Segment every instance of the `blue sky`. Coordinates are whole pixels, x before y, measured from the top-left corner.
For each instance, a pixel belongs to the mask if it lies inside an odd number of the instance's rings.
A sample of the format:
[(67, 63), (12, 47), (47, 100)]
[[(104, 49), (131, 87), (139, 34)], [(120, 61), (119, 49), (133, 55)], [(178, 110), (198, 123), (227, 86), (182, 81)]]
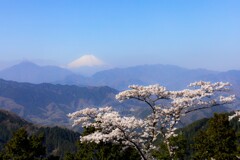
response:
[(219, 70), (240, 69), (240, 0), (131, 0), (27, 0), (0, 0), (0, 62), (2, 66), (8, 63), (24, 60), (30, 60), (48, 64), (66, 65), (82, 56), (89, 54), (93, 55), (109, 66), (118, 67), (122, 67), (143, 64), (171, 64), (189, 68), (205, 68), (215, 70)]

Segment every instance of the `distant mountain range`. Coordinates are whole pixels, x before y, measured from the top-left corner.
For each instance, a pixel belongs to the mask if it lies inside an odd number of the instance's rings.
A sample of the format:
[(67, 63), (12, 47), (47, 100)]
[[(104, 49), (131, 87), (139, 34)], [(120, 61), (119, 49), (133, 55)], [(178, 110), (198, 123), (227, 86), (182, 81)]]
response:
[[(144, 105), (138, 101), (131, 100), (121, 103), (116, 100), (115, 96), (119, 91), (106, 86), (104, 87), (81, 87), (74, 85), (59, 85), (45, 83), (41, 84), (37, 84), (23, 83), (11, 81), (7, 81), (0, 79), (0, 108), (13, 112), (26, 119), (34, 123), (45, 125), (54, 125), (70, 127), (71, 123), (67, 115), (68, 114), (87, 107), (94, 107), (111, 106), (123, 115), (134, 115), (138, 117), (144, 117), (150, 112), (149, 108)], [(224, 106), (226, 107), (218, 107), (211, 109), (193, 113), (184, 118), (183, 121), (184, 124), (188, 124), (198, 119), (211, 116), (215, 112), (224, 112), (232, 110), (239, 106), (239, 97), (232, 107)]]
[(8, 110), (16, 113), (22, 117), (33, 122), (44, 124), (65, 125), (69, 125), (67, 114), (89, 106), (100, 106), (111, 105), (116, 107), (116, 109), (120, 105), (124, 105), (115, 100), (115, 96), (118, 92), (118, 91), (109, 87), (81, 87), (70, 85), (56, 85), (44, 83), (42, 84), (38, 84), (22, 83), (10, 81), (0, 80), (0, 108)]
[[(170, 65), (147, 65), (124, 68), (119, 68), (102, 71), (97, 73), (90, 77), (84, 77), (80, 75), (77, 75), (65, 69), (52, 66), (47, 66), (43, 67), (29, 62), (23, 62), (0, 72), (0, 86), (0, 108), (14, 112), (26, 119), (39, 124), (50, 125), (63, 125), (67, 126), (70, 124), (67, 114), (86, 107), (93, 106), (104, 106), (108, 105), (112, 106), (123, 114), (132, 114), (142, 117), (148, 112), (142, 105), (134, 101), (128, 101), (124, 103), (120, 103), (115, 99), (115, 95), (121, 90), (126, 89), (128, 85), (133, 84), (146, 85), (158, 83), (167, 87), (172, 90), (185, 88), (189, 83), (200, 80), (211, 81), (213, 82), (218, 81), (227, 81), (233, 84), (232, 90), (231, 92), (237, 95), (237, 99), (233, 107), (239, 109), (240, 101), (240, 71), (234, 70), (223, 72), (218, 72), (201, 69), (192, 70)], [(211, 115), (211, 112), (219, 111), (217, 108), (213, 110), (204, 111), (188, 116), (186, 121), (192, 121), (207, 116)], [(229, 108), (222, 108), (221, 111), (229, 111)]]
[(40, 66), (35, 64), (31, 62), (26, 61), (19, 64), (13, 66), (4, 70), (0, 71), (0, 78), (6, 79), (7, 80), (11, 80), (19, 82), (41, 83), (44, 83), (57, 81), (60, 79), (64, 79), (65, 77), (73, 74), (72, 72), (66, 69), (61, 68), (56, 66)]
[(124, 68), (118, 68), (110, 69), (102, 71), (96, 73), (90, 77), (85, 77), (81, 75), (72, 72), (66, 69), (54, 66), (39, 66), (33, 63), (29, 62), (23, 62), (21, 63), (6, 69), (0, 71), (0, 78), (7, 80), (11, 80), (19, 82), (27, 82), (36, 84), (43, 83), (63, 84), (83, 86), (108, 86), (114, 88), (118, 90), (122, 90), (127, 89), (128, 85), (134, 84), (145, 85), (154, 84), (158, 83), (165, 86), (170, 89), (181, 89), (186, 88), (189, 83), (196, 81), (202, 80), (215, 82), (216, 81), (227, 81), (233, 84), (236, 92), (240, 93), (240, 71), (236, 70), (232, 70), (225, 72), (219, 72), (202, 69), (187, 69), (172, 65), (146, 65)]
[(0, 79), (0, 109), (4, 109), (15, 113), (27, 120), (31, 121), (31, 122), (43, 125), (51, 125), (66, 126), (68, 127), (72, 125), (67, 115), (68, 114), (87, 107), (97, 107), (112, 106), (116, 110), (125, 115), (130, 114), (133, 112), (142, 112), (142, 105), (135, 101), (129, 101), (121, 103), (115, 99), (115, 95), (120, 92), (116, 90), (107, 86), (97, 87), (93, 87), (89, 86), (82, 87), (74, 85), (65, 85), (44, 83), (40, 84), (22, 83), (24, 82), (5, 81), (7, 80)]

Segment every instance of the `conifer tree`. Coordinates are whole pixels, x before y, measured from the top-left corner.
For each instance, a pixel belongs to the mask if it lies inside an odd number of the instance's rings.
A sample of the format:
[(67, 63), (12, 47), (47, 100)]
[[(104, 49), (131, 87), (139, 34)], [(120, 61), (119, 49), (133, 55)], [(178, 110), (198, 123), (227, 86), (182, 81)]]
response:
[(232, 128), (229, 123), (228, 116), (227, 114), (214, 114), (214, 116), (211, 120), (210, 118), (207, 129), (204, 131), (200, 131), (198, 135), (195, 137), (195, 141), (194, 148), (195, 149), (194, 156), (195, 159), (210, 159), (212, 158), (218, 160), (226, 160), (230, 159), (232, 160), (237, 159), (236, 154), (237, 149), (236, 142), (236, 137), (235, 132)]
[(42, 135), (38, 136), (33, 135), (29, 136), (27, 132), (23, 127), (16, 132), (10, 140), (5, 146), (1, 154), (1, 158), (4, 160), (8, 160), (12, 159), (17, 160), (34, 160), (43, 159), (43, 158), (45, 155), (45, 147), (42, 145), (44, 137)]

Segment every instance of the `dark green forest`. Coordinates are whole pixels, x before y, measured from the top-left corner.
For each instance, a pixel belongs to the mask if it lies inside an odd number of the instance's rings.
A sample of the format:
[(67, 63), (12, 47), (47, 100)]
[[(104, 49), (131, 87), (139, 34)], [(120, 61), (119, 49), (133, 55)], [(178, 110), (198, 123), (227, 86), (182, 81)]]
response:
[[(79, 139), (80, 133), (72, 131), (68, 129), (59, 127), (41, 127), (33, 124), (26, 121), (14, 114), (4, 110), (0, 110), (0, 141), (1, 159), (10, 159), (5, 156), (6, 154), (11, 155), (21, 156), (21, 154), (31, 152), (35, 149), (35, 150), (39, 150), (34, 144), (39, 144), (40, 146), (45, 148), (43, 154), (39, 157), (43, 158), (58, 159), (63, 159), (64, 155), (69, 152), (77, 152), (77, 146), (76, 144)], [(17, 159), (33, 159), (32, 157), (30, 158), (14, 158)], [(19, 148), (23, 148), (23, 151), (19, 152)], [(25, 146), (27, 144), (32, 144), (34, 146), (29, 145)], [(23, 141), (23, 143), (20, 142)]]
[[(0, 111), (0, 159), (7, 160), (13, 159), (16, 160), (30, 160), (34, 159), (39, 160), (96, 160), (122, 160), (120, 159), (128, 160), (134, 160), (141, 159), (137, 152), (134, 148), (125, 147), (125, 146), (108, 143), (101, 143), (97, 144), (93, 143), (80, 143), (79, 138), (80, 135), (85, 135), (93, 132), (95, 128), (85, 128), (82, 133), (75, 132), (61, 127), (40, 127), (32, 124), (7, 111)], [(223, 160), (227, 159), (232, 160), (237, 159), (236, 155), (240, 155), (240, 124), (238, 120), (234, 119), (229, 122), (228, 119), (229, 114), (225, 113), (226, 114), (214, 114), (214, 117), (207, 119), (201, 119), (183, 128), (177, 130), (178, 136), (171, 139), (172, 146), (176, 146), (174, 149), (174, 159), (186, 160), (191, 159), (208, 159), (213, 158), (217, 160)], [(156, 144), (160, 148), (155, 152), (153, 154), (156, 159), (165, 160), (170, 160), (167, 149), (160, 136)]]

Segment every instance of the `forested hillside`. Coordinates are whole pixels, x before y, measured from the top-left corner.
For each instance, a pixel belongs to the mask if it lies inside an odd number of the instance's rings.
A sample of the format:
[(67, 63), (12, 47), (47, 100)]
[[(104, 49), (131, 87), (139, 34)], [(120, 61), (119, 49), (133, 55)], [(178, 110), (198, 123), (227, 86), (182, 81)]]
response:
[[(110, 143), (80, 143), (79, 138), (80, 134), (60, 127), (42, 127), (34, 125), (22, 119), (10, 112), (1, 110), (0, 113), (0, 144), (1, 156), (11, 153), (9, 149), (16, 143), (23, 140), (24, 136), (29, 137), (28, 141), (32, 140), (35, 144), (39, 144), (37, 148), (45, 148), (42, 156), (49, 160), (53, 159), (78, 160), (84, 159), (88, 160), (93, 159), (104, 159), (104, 158), (124, 160), (136, 160), (140, 158), (134, 148), (126, 148), (125, 151), (121, 151), (121, 145), (114, 145)], [(175, 156), (176, 159), (184, 159), (188, 160), (195, 159), (203, 159), (215, 156), (219, 156), (232, 157), (229, 159), (236, 159), (236, 155), (240, 155), (240, 144), (239, 140), (240, 132), (240, 124), (237, 119), (233, 119), (229, 124), (228, 119), (228, 114), (215, 114), (213, 118), (209, 119), (203, 119), (195, 122), (183, 128), (177, 130), (178, 136), (172, 138), (171, 143), (179, 147), (175, 151), (176, 155)], [(157, 143), (159, 147), (159, 151), (153, 154), (158, 160), (168, 159), (168, 152), (160, 136)], [(89, 128), (82, 133), (81, 134), (84, 135), (92, 133), (94, 129)], [(30, 151), (28, 147), (20, 153), (23, 154), (27, 152), (35, 153), (33, 147)], [(220, 144), (220, 150), (214, 149), (219, 147)], [(28, 132), (24, 134), (24, 129)], [(222, 158), (216, 157), (217, 160)], [(208, 150), (208, 154), (204, 152)]]
[[(121, 103), (115, 99), (115, 95), (120, 92), (107, 86), (99, 87), (81, 87), (73, 85), (57, 85), (45, 83), (41, 84), (20, 83), (18, 82), (8, 81), (0, 79), (0, 108), (3, 109), (8, 110), (17, 114), (25, 119), (35, 123), (45, 125), (49, 125), (70, 126), (70, 123), (67, 114), (87, 107), (94, 107), (111, 106), (113, 107), (124, 115), (134, 115), (138, 117), (144, 117), (148, 111), (146, 107), (140, 103), (133, 101), (128, 101)], [(224, 112), (232, 110), (236, 108), (238, 104), (238, 97), (234, 106), (224, 106), (216, 108), (213, 108), (190, 114), (182, 121), (184, 125), (188, 124), (194, 121), (204, 117), (208, 117), (212, 116), (214, 112)]]
[[(4, 110), (0, 110), (0, 150), (4, 150), (4, 147), (19, 129), (21, 128), (27, 131), (28, 135), (31, 136), (29, 135), (43, 136), (41, 143), (46, 149), (45, 157), (56, 157), (57, 159), (62, 158), (63, 158), (64, 154), (68, 152), (72, 152), (76, 151), (77, 147), (75, 146), (76, 142), (79, 138), (80, 134), (64, 128), (58, 127), (43, 127), (30, 123), (19, 117), (15, 114)], [(19, 135), (15, 138), (22, 138)]]
[(68, 119), (66, 115), (69, 113), (85, 107), (92, 106), (112, 105), (117, 107), (121, 104), (115, 100), (115, 95), (118, 91), (109, 87), (80, 87), (72, 85), (56, 85), (44, 83), (45, 84), (40, 84), (20, 83), (11, 81), (7, 81), (0, 79), (0, 108), (8, 110), (16, 113), (22, 117), (33, 122), (40, 124), (45, 124), (64, 125), (69, 125)]

